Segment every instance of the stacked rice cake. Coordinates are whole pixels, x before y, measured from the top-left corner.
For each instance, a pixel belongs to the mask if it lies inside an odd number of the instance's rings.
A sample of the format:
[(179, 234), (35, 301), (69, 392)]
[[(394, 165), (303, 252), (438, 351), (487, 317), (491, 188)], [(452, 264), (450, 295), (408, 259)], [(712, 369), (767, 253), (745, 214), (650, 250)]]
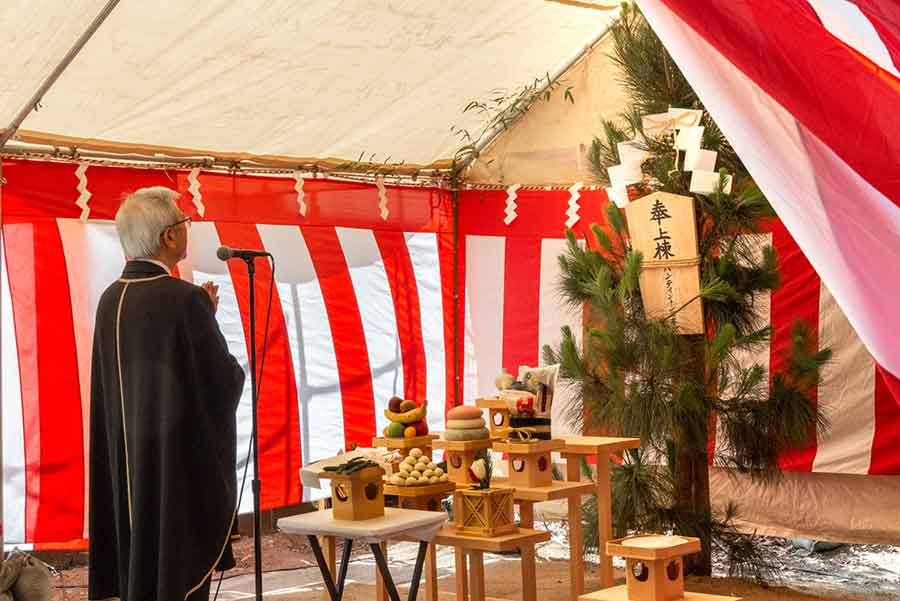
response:
[(469, 404), (452, 408), (447, 415), (448, 420), (444, 434), (444, 439), (450, 441), (467, 441), (488, 439), (490, 435), (480, 409)]

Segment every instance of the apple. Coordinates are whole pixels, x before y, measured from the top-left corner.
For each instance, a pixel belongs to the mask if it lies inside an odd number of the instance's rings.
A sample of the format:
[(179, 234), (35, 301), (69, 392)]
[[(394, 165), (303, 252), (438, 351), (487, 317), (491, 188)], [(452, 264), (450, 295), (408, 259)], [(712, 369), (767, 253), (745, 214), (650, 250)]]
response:
[(425, 420), (421, 420), (411, 425), (416, 429), (417, 436), (423, 436), (427, 435), (429, 431), (427, 423)]
[(402, 412), (400, 408), (403, 401), (400, 397), (394, 396), (389, 400), (388, 405), (388, 409), (393, 412), (397, 413)]

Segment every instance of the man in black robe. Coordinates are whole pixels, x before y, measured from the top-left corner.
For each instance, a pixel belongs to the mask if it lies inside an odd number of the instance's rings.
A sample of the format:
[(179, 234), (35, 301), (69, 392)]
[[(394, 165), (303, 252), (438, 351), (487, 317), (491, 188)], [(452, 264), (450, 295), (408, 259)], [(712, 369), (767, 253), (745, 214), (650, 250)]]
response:
[(209, 282), (200, 287), (171, 276), (172, 268), (185, 257), (190, 220), (176, 207), (176, 192), (163, 188), (148, 188), (135, 192), (124, 201), (116, 216), (116, 228), (127, 258), (122, 276), (102, 294), (96, 316), (92, 366), (91, 399), (89, 532), (90, 536), (89, 600), (118, 599), (125, 601), (207, 601), (213, 572), (234, 567), (230, 535), (236, 517), (235, 415), (244, 380), (244, 372), (230, 354), (215, 318), (218, 288)]

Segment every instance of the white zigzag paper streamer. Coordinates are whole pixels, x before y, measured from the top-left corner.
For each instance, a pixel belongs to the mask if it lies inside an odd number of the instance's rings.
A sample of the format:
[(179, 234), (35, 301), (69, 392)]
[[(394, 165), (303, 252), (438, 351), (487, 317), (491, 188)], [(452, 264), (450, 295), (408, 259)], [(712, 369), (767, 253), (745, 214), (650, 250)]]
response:
[(307, 205), (305, 202), (305, 194), (303, 188), (304, 180), (300, 171), (294, 171), (293, 176), (296, 182), (294, 188), (297, 193), (297, 202), (299, 206), (299, 213), (305, 217), (307, 213)]
[(577, 182), (568, 189), (570, 196), (568, 203), (568, 207), (566, 214), (568, 218), (565, 223), (566, 227), (570, 228), (581, 219), (578, 213), (580, 209), (579, 203), (580, 191), (583, 186), (583, 182)]
[(375, 183), (378, 190), (380, 215), (383, 220), (387, 220), (389, 213), (387, 206), (387, 199), (383, 176), (377, 176), (375, 179)]
[(83, 210), (80, 216), (80, 221), (87, 221), (90, 213), (90, 208), (88, 204), (89, 200), (92, 196), (91, 192), (87, 190), (87, 181), (86, 172), (89, 166), (87, 163), (80, 163), (75, 173), (79, 181), (77, 188), (80, 194), (75, 204)]
[(198, 178), (200, 170), (199, 167), (191, 170), (188, 177), (189, 185), (188, 189), (192, 194), (192, 201), (197, 209), (199, 215), (203, 217), (205, 213), (205, 206), (202, 201), (202, 196), (200, 192), (200, 185)]
[(508, 225), (517, 218), (517, 205), (516, 201), (518, 189), (522, 186), (519, 184), (515, 184), (508, 187), (506, 191), (507, 192), (507, 196), (505, 208), (505, 214), (504, 223)]

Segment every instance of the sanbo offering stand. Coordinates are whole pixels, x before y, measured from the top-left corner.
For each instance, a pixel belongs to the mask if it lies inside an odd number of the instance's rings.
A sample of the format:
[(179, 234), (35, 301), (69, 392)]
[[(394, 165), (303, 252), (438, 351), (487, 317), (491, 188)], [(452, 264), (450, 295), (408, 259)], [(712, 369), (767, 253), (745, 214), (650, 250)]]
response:
[(683, 555), (699, 552), (701, 548), (699, 539), (674, 535), (637, 535), (607, 542), (605, 553), (609, 556), (620, 556), (626, 558), (626, 585), (616, 587), (581, 596), (579, 601), (738, 601), (737, 597), (684, 592)]
[[(599, 549), (606, 549), (606, 543), (612, 539), (612, 524), (610, 464), (613, 453), (617, 453), (629, 448), (639, 448), (641, 439), (588, 436), (564, 436), (565, 445), (562, 454), (566, 461), (568, 481), (580, 481), (581, 462), (582, 458), (596, 456), (596, 483)], [(600, 552), (600, 580), (602, 589), (612, 587), (614, 581), (611, 557)]]
[(476, 459), (476, 454), (480, 451), (490, 449), (492, 445), (492, 439), (488, 438), (468, 441), (450, 441), (440, 438), (432, 442), (435, 448), (445, 449), (447, 453), (447, 473), (450, 481), (463, 486), (467, 486), (471, 484), (469, 469)]
[(497, 397), (488, 397), (476, 399), (475, 406), (482, 409), (488, 409), (489, 417), (488, 421), (489, 425), (490, 433), (492, 437), (500, 437), (501, 433), (510, 427), (510, 412), (505, 401)]

